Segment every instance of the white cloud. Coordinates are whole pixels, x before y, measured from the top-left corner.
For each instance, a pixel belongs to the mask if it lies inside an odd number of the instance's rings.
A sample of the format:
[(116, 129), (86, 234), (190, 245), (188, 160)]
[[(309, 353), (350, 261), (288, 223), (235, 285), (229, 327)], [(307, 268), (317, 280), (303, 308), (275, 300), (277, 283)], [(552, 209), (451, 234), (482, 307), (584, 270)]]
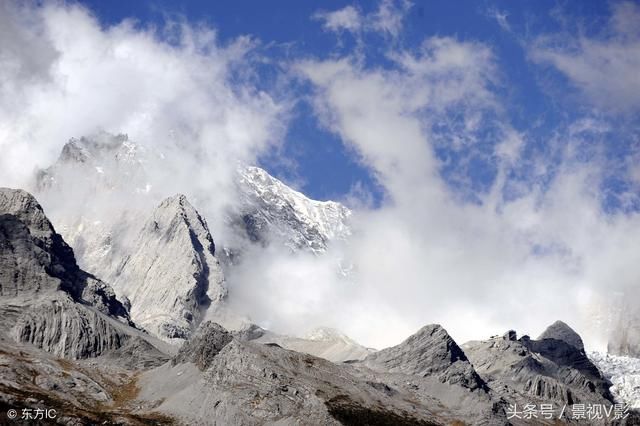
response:
[[(594, 331), (589, 315), (593, 314), (592, 303), (612, 289), (640, 285), (640, 274), (635, 267), (639, 259), (629, 238), (638, 238), (640, 215), (610, 215), (603, 213), (600, 187), (604, 168), (597, 155), (585, 163), (579, 150), (588, 140), (606, 129), (600, 122), (585, 120), (557, 133), (568, 148), (553, 172), (543, 171), (552, 180), (543, 186), (529, 180), (514, 198), (503, 199), (503, 189), (512, 184), (506, 176), (509, 171), (522, 165), (521, 153), (529, 136), (510, 127), (494, 89), (499, 74), (491, 50), (485, 45), (446, 38), (430, 38), (417, 52), (401, 51), (390, 55), (398, 66), (391, 69), (367, 67), (353, 57), (301, 62), (298, 69), (316, 87), (315, 108), (320, 120), (357, 153), (389, 195), (380, 208), (358, 211), (353, 239), (340, 255), (353, 261), (355, 289), (349, 304), (341, 304), (339, 320), (335, 320), (336, 300), (326, 315), (365, 343), (377, 347), (393, 344), (420, 326), (428, 322), (442, 322), (458, 341), (486, 337), (512, 327), (535, 336), (556, 319), (566, 320), (584, 334), (589, 344), (603, 346), (602, 330)], [(489, 192), (477, 193), (480, 203), (468, 203), (444, 182), (433, 148), (446, 140), (465, 140), (461, 155), (473, 155), (478, 140), (493, 143), (493, 161), (499, 173)], [(435, 129), (454, 117), (463, 124), (438, 135)], [(487, 141), (483, 131), (488, 125), (495, 129), (494, 141)], [(550, 158), (542, 158), (545, 167), (550, 167)], [(369, 324), (368, 330), (352, 324)], [(334, 281), (335, 288), (345, 285)]]
[(360, 31), (362, 26), (362, 21), (363, 19), (359, 11), (354, 6), (346, 6), (345, 8), (330, 12), (322, 11), (317, 12), (314, 16), (315, 19), (323, 21), (323, 28), (326, 30), (335, 32), (346, 31), (354, 32), (355, 33)]
[(129, 21), (104, 27), (85, 9), (79, 6), (50, 3), (42, 7), (23, 6), (2, 1), (0, 49), (0, 148), (3, 154), (0, 158), (0, 182), (4, 185), (24, 186), (36, 166), (48, 166), (58, 154), (62, 145), (71, 137), (91, 134), (101, 129), (115, 133), (127, 133), (132, 140), (176, 156), (177, 160), (171, 181), (186, 183), (199, 174), (209, 187), (224, 183), (237, 161), (254, 162), (257, 156), (279, 140), (283, 127), (284, 107), (265, 93), (253, 87), (250, 76), (243, 75), (257, 46), (250, 38), (242, 37), (224, 45), (219, 42), (213, 29), (176, 21), (159, 28), (146, 28)]
[(313, 17), (323, 22), (323, 28), (328, 31), (339, 33), (343, 31), (348, 31), (357, 35), (363, 32), (377, 32), (383, 35), (395, 38), (399, 35), (402, 29), (404, 18), (411, 7), (412, 3), (406, 0), (381, 0), (376, 10), (369, 13), (365, 14), (353, 6), (349, 6), (333, 11), (320, 11), (315, 13)]
[(511, 31), (510, 25), (507, 18), (508, 18), (508, 14), (507, 14), (503, 12), (495, 11), (495, 13), (494, 17), (501, 28), (506, 31)]
[(406, 0), (401, 0), (397, 1), (391, 0), (382, 0), (379, 5), (378, 10), (372, 15), (371, 24), (372, 28), (395, 37), (399, 35), (402, 29), (404, 17), (413, 4)]
[(580, 33), (574, 36), (563, 34), (555, 36), (540, 37), (530, 50), (531, 57), (535, 62), (551, 64), (567, 77), (573, 85), (579, 89), (596, 105), (617, 113), (623, 112), (636, 111), (640, 108), (640, 46), (640, 6), (629, 1), (613, 4), (613, 12), (608, 24), (598, 37), (585, 35)]

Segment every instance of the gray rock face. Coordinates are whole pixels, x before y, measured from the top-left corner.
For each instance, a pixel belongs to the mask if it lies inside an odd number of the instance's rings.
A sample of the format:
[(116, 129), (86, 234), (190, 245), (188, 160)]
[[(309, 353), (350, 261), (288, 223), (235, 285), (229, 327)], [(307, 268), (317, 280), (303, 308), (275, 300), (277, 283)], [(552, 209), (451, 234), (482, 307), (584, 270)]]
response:
[(471, 390), (480, 389), (486, 389), (486, 385), (478, 375), (462, 350), (440, 325), (427, 325), (399, 345), (379, 351), (368, 356), (364, 359), (363, 364), (375, 370), (424, 377), (435, 376), (443, 383), (460, 385)]
[(549, 339), (554, 339), (558, 340), (563, 341), (575, 347), (580, 350), (584, 351), (584, 345), (582, 340), (580, 336), (570, 327), (565, 323), (561, 321), (556, 321), (545, 330), (538, 338), (538, 340)]
[(125, 308), (116, 298), (110, 286), (78, 268), (72, 250), (56, 232), (34, 197), (24, 191), (0, 188), (0, 295), (10, 297), (27, 297), (55, 292), (61, 290), (68, 294), (73, 300), (90, 305), (106, 314), (128, 320), (128, 314)]
[(214, 309), (222, 302), (227, 292), (222, 271), (215, 254), (215, 246), (205, 221), (189, 203), (184, 195), (177, 195), (163, 201), (150, 217), (139, 234), (132, 253), (124, 259), (115, 276), (113, 284), (118, 294), (128, 299), (131, 305), (131, 318), (146, 330), (164, 340), (182, 342), (199, 323), (207, 309)]
[(122, 346), (129, 337), (128, 326), (129, 320), (127, 311), (107, 284), (79, 269), (75, 261), (73, 251), (55, 231), (34, 197), (24, 191), (2, 188), (0, 192), (0, 296), (0, 326), (0, 332), (10, 336), (18, 342), (31, 344), (57, 356), (74, 359), (93, 357)]
[(217, 323), (208, 322), (202, 324), (198, 330), (186, 343), (182, 345), (178, 353), (172, 361), (173, 365), (189, 362), (193, 363), (201, 370), (206, 370), (211, 364), (215, 356), (233, 339), (230, 333)]
[(504, 399), (519, 404), (553, 402), (557, 405), (585, 402), (604, 404), (611, 404), (612, 398), (608, 389), (611, 385), (588, 359), (583, 350), (561, 340), (549, 338), (541, 340), (532, 340), (525, 336), (519, 339), (511, 339), (506, 337), (496, 337), (486, 341), (466, 343), (463, 347), (479, 375)]
[(575, 346), (554, 339), (534, 340), (523, 339), (522, 342), (530, 351), (539, 355), (554, 363), (560, 367), (556, 372), (558, 376), (563, 382), (580, 389), (585, 389), (592, 393), (595, 393), (610, 401), (614, 400), (609, 391), (611, 384), (608, 380), (603, 377), (598, 369), (589, 359), (586, 355), (583, 350), (578, 350)]
[(60, 296), (24, 308), (13, 329), (15, 340), (19, 342), (32, 344), (61, 358), (78, 359), (95, 357), (106, 352), (120, 348), (129, 338), (129, 334), (98, 312), (82, 305), (75, 303), (68, 297)]

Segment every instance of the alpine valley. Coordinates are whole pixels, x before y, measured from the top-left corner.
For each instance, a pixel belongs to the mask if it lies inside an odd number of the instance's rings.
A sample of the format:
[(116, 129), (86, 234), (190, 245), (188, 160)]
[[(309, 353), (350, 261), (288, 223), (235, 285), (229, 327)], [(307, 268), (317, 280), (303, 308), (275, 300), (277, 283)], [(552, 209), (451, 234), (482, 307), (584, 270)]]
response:
[[(167, 180), (166, 154), (138, 145), (126, 136), (103, 133), (66, 142), (56, 162), (34, 174), (32, 186), (24, 189), (0, 188), (0, 417), (5, 425), (8, 410), (47, 407), (58, 414), (48, 422), (67, 425), (121, 424), (236, 425), (536, 425), (583, 424), (573, 412), (580, 406), (625, 407), (618, 417), (592, 418), (588, 424), (640, 425), (640, 359), (640, 320), (624, 317), (611, 335), (608, 353), (586, 352), (582, 339), (568, 324), (549, 317), (549, 328), (536, 339), (510, 330), (484, 340), (458, 343), (446, 332), (446, 325), (427, 324), (395, 346), (376, 351), (359, 344), (338, 330), (321, 327), (299, 336), (279, 333), (234, 310), (234, 270), (251, 265), (253, 253), (272, 247), (322, 258), (331, 245), (348, 242), (354, 231), (355, 213), (338, 202), (312, 200), (257, 167), (238, 164), (232, 167), (232, 184), (220, 199), (205, 186), (176, 194)], [(550, 416), (513, 414), (530, 404), (549, 407)], [(338, 264), (335, 270), (349, 282), (350, 269)]]

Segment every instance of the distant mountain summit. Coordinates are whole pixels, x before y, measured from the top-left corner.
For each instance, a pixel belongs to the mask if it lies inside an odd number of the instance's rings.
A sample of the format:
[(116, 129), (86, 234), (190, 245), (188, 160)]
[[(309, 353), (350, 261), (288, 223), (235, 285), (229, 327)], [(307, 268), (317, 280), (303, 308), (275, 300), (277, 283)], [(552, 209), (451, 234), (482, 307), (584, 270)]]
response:
[(108, 133), (102, 132), (89, 137), (72, 138), (64, 145), (56, 162), (48, 168), (39, 171), (36, 176), (36, 191), (41, 192), (47, 189), (60, 189), (64, 190), (67, 185), (77, 186), (80, 181), (89, 188), (99, 189), (103, 191), (126, 188), (134, 192), (149, 192), (145, 181), (146, 177), (145, 165), (155, 157), (142, 147), (130, 141), (127, 135), (112, 135)]
[[(165, 181), (155, 181), (159, 172), (167, 169), (170, 159), (150, 147), (143, 147), (133, 142), (125, 135), (113, 135), (103, 132), (90, 137), (74, 138), (65, 144), (56, 162), (49, 167), (39, 171), (35, 177), (34, 190), (45, 203), (55, 206), (54, 218), (62, 234), (75, 249), (80, 263), (86, 269), (106, 278), (112, 276), (119, 257), (128, 250), (124, 236), (139, 229), (151, 210), (151, 206), (172, 195), (163, 191)], [(351, 233), (349, 222), (352, 212), (338, 202), (312, 200), (257, 167), (238, 166), (232, 186), (234, 194), (227, 210), (222, 213), (225, 218), (225, 233), (228, 241), (220, 241), (219, 258), (226, 264), (237, 263), (246, 247), (252, 244), (266, 245), (279, 244), (294, 250), (307, 250), (318, 253), (324, 251), (331, 241), (347, 239)], [(197, 192), (204, 190), (190, 187), (185, 189), (190, 199), (201, 200), (215, 197), (215, 193)]]
[(245, 167), (238, 169), (239, 178), (237, 184), (239, 190), (240, 202), (239, 214), (242, 227), (252, 241), (279, 240), (294, 250), (305, 249), (318, 252), (326, 250), (327, 246), (331, 241), (347, 238), (351, 233), (348, 223), (351, 211), (340, 203), (329, 201), (319, 201), (313, 200), (287, 186), (258, 167)]

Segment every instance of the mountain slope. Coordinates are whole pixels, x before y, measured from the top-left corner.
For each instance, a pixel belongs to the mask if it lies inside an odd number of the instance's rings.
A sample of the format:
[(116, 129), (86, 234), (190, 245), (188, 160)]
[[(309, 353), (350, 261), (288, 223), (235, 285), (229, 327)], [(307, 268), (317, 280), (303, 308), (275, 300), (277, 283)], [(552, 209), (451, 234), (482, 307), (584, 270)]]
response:
[(132, 372), (126, 368), (139, 370), (162, 363), (167, 357), (158, 348), (161, 344), (131, 326), (127, 311), (115, 297), (109, 285), (81, 270), (75, 262), (73, 251), (55, 230), (34, 197), (24, 191), (0, 188), (0, 424), (15, 422), (6, 416), (9, 409), (51, 409), (56, 410), (56, 424), (137, 424), (146, 423), (169, 424), (167, 419), (153, 415), (134, 416), (118, 395), (130, 384)]
[(0, 294), (6, 298), (21, 297), (25, 299), (51, 294), (61, 291), (75, 300), (92, 306), (105, 314), (120, 318), (124, 321), (128, 321), (128, 314), (125, 308), (116, 298), (110, 286), (80, 269), (76, 263), (73, 251), (54, 229), (35, 198), (25, 191), (5, 188), (0, 188), (0, 228), (1, 242)]
[(140, 378), (141, 393), (139, 397), (143, 401), (161, 401), (157, 409), (161, 412), (174, 415), (187, 424), (197, 424), (205, 419), (212, 419), (221, 424), (301, 424), (346, 425), (367, 424), (394, 425), (431, 425), (450, 424), (457, 420), (471, 421), (481, 414), (486, 414), (481, 424), (504, 424), (504, 415), (494, 414), (484, 406), (470, 407), (463, 413), (449, 412), (441, 403), (437, 394), (427, 394), (423, 391), (420, 399), (416, 399), (414, 392), (398, 387), (391, 388), (379, 379), (370, 379), (369, 373), (363, 374), (350, 364), (335, 364), (323, 359), (284, 349), (275, 344), (260, 344), (252, 341), (244, 342), (232, 337), (219, 326), (206, 323), (201, 332), (194, 334), (192, 341), (171, 363), (145, 373)]
[(370, 368), (377, 370), (425, 377), (430, 376), (437, 376), (440, 381), (452, 384), (458, 384), (471, 390), (486, 388), (484, 382), (477, 374), (463, 351), (440, 325), (427, 325), (398, 345), (369, 355), (364, 359), (363, 364)]
[(117, 293), (130, 302), (132, 319), (153, 334), (168, 341), (175, 339), (185, 339), (198, 324), (206, 309), (216, 309), (227, 293), (221, 268), (215, 256), (215, 246), (205, 221), (182, 194), (163, 200), (147, 221), (138, 235), (131, 254), (124, 259), (116, 272), (113, 283)]
[(125, 308), (117, 299), (109, 286), (78, 268), (72, 250), (56, 232), (34, 197), (24, 191), (0, 188), (0, 294), (1, 332), (19, 342), (29, 343), (59, 356), (71, 358), (83, 358), (98, 355), (106, 351), (119, 348), (129, 337), (128, 330), (129, 316)]

